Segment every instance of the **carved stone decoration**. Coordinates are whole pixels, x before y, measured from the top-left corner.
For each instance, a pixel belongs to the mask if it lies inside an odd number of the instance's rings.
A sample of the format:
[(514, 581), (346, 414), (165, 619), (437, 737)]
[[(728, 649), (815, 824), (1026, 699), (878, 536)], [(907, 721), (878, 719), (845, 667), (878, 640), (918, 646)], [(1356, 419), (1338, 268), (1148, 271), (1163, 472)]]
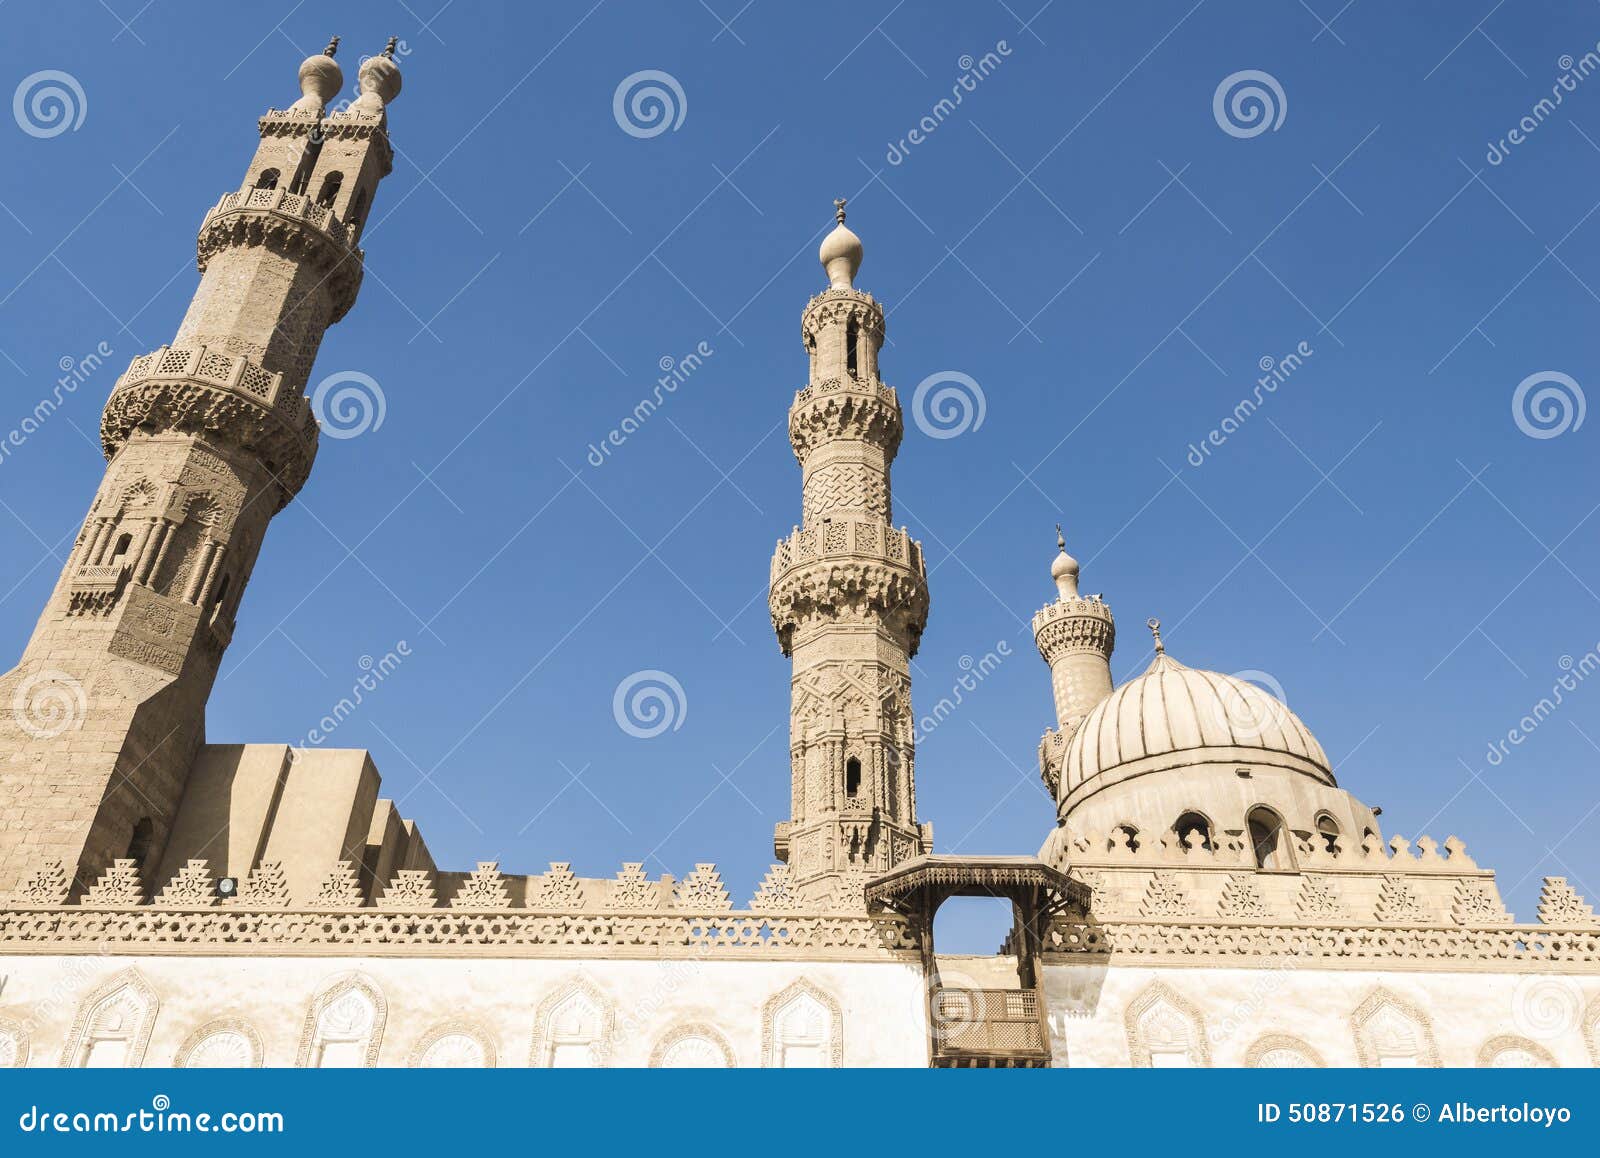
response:
[(351, 861), (339, 861), (320, 882), (315, 896), (306, 903), (307, 908), (315, 910), (335, 910), (359, 908), (364, 900), (355, 864)]
[(1565, 877), (1545, 877), (1542, 882), (1540, 900), (1538, 906), (1538, 916), (1541, 923), (1556, 926), (1593, 928), (1600, 924), (1594, 909), (1569, 885)]
[(460, 1019), (453, 1019), (434, 1026), (420, 1039), (409, 1055), (408, 1064), (411, 1068), (494, 1068), (497, 1064), (497, 1052), (489, 1034), (477, 1023)]
[(762, 1068), (840, 1068), (844, 1064), (843, 1017), (839, 1001), (807, 979), (801, 978), (770, 998), (763, 1005), (762, 1032)]
[(1258, 1038), (1246, 1051), (1244, 1063), (1245, 1068), (1322, 1068), (1326, 1065), (1320, 1054), (1303, 1040), (1291, 1035), (1272, 1033)]
[(155, 991), (137, 969), (130, 968), (113, 975), (94, 989), (81, 1001), (63, 1048), (60, 1061), (61, 1068), (136, 1068), (141, 1065), (160, 1003)]
[(44, 908), (65, 905), (70, 891), (71, 879), (62, 862), (58, 860), (49, 862), (35, 869), (23, 882), (13, 894), (12, 903), (21, 908)]
[(1340, 882), (1334, 877), (1315, 874), (1305, 874), (1296, 901), (1296, 913), (1301, 920), (1316, 922), (1342, 920), (1348, 915), (1339, 894)]
[(821, 911), (831, 913), (860, 913), (866, 910), (865, 890), (871, 875), (861, 868), (851, 868), (823, 882), (823, 890), (816, 898)]
[(253, 869), (242, 883), (236, 896), (231, 903), (243, 908), (260, 909), (283, 909), (290, 905), (290, 896), (287, 880), (280, 862), (272, 861), (263, 861)]
[(793, 886), (788, 865), (777, 864), (771, 866), (749, 904), (750, 911), (760, 913), (775, 913), (792, 912), (799, 909), (799, 898)]
[(204, 859), (189, 859), (155, 899), (155, 905), (177, 908), (211, 907), (217, 903), (218, 898), (208, 861)]
[(26, 1024), (22, 1021), (0, 1013), (0, 1069), (11, 1068), (22, 1068), (27, 1065), (31, 1048), (31, 1035)]
[(374, 982), (360, 973), (348, 973), (338, 977), (324, 987), (311, 1002), (304, 1024), (296, 1064), (300, 1068), (370, 1068), (376, 1065), (387, 1014), (386, 1000)]
[(661, 901), (660, 890), (642, 871), (642, 862), (626, 862), (616, 878), (608, 884), (604, 907), (609, 910), (644, 911), (659, 909)]
[(1219, 916), (1236, 919), (1257, 920), (1268, 919), (1271, 915), (1253, 875), (1249, 873), (1231, 873), (1225, 886), (1219, 904)]
[(594, 983), (584, 975), (572, 979), (545, 998), (537, 1010), (530, 1065), (541, 1068), (603, 1068), (610, 1064), (615, 1032), (615, 1009), (613, 1004)]
[(1480, 1068), (1560, 1068), (1549, 1050), (1531, 1039), (1517, 1035), (1499, 1035), (1485, 1042), (1478, 1052), (1476, 1065)]
[(1425, 923), (1430, 917), (1407, 878), (1397, 874), (1385, 874), (1375, 909), (1377, 920), (1386, 924), (1402, 924)]
[(260, 1068), (263, 1063), (263, 1048), (260, 1036), (250, 1023), (240, 1018), (222, 1018), (205, 1023), (192, 1032), (179, 1048), (173, 1063), (174, 1068)]
[(1163, 982), (1154, 982), (1141, 992), (1127, 1007), (1125, 1018), (1131, 1065), (1142, 1068), (1205, 1067), (1210, 1065), (1209, 1043), (1201, 1014), (1193, 1004)]
[(510, 898), (505, 879), (499, 869), (497, 862), (479, 862), (476, 869), (469, 875), (451, 901), (451, 908), (499, 910), (510, 908)]
[(708, 912), (732, 911), (732, 902), (714, 863), (697, 863), (693, 872), (678, 883), (676, 891), (676, 907), (681, 909)]
[(1582, 1015), (1582, 1025), (1584, 1038), (1590, 1057), (1591, 1065), (1600, 1067), (1600, 994), (1589, 1002)]
[(649, 1062), (649, 1068), (734, 1068), (736, 1064), (733, 1052), (727, 1041), (719, 1031), (706, 1023), (694, 1023), (679, 1026), (667, 1032), (656, 1044), (652, 1050)]
[(1464, 879), (1457, 881), (1452, 906), (1452, 915), (1456, 923), (1463, 925), (1503, 925), (1512, 923), (1511, 916), (1493, 894), (1486, 882)]
[(1441, 1063), (1430, 1021), (1421, 1009), (1388, 989), (1380, 987), (1367, 997), (1350, 1017), (1359, 1065), (1364, 1068), (1391, 1066), (1439, 1067)]
[(567, 862), (552, 862), (548, 872), (537, 877), (531, 884), (526, 905), (532, 909), (554, 911), (576, 911), (582, 908), (584, 903), (582, 887)]
[(1180, 917), (1192, 915), (1194, 907), (1179, 885), (1175, 874), (1168, 872), (1153, 872), (1147, 885), (1140, 910), (1143, 916), (1166, 918)]
[(144, 892), (136, 861), (128, 859), (116, 859), (97, 882), (84, 895), (81, 902), (85, 907), (114, 909), (138, 907), (144, 901)]
[(380, 909), (403, 910), (431, 909), (438, 906), (433, 872), (425, 869), (397, 870), (394, 878), (384, 891), (377, 905)]

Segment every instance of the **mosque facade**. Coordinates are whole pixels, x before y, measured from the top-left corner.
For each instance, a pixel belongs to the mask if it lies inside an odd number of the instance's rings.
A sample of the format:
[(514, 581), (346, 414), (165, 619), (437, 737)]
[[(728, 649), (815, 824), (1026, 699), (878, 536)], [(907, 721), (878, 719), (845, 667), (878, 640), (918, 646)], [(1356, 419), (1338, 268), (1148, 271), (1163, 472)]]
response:
[[(1038, 765), (1058, 809), (1035, 854), (945, 855), (917, 811), (911, 667), (931, 606), (922, 546), (894, 524), (890, 471), (903, 435), (902, 405), (878, 372), (886, 311), (854, 284), (864, 253), (841, 204), (819, 254), (828, 282), (801, 313), (808, 379), (789, 407), (789, 437), (801, 472), (802, 522), (776, 544), (768, 602), (779, 647), (790, 662), (790, 812), (773, 830), (775, 862), (753, 897), (733, 899), (710, 862), (657, 878), (628, 861), (609, 879), (580, 878), (562, 861), (537, 874), (437, 866), (415, 821), (398, 814), (367, 751), (211, 742), (204, 710), (270, 522), (309, 477), (319, 438), (305, 388), (324, 331), (352, 308), (362, 283), (362, 231), (392, 161), (387, 110), (402, 88), (392, 49), (361, 64), (357, 100), (330, 105), (345, 83), (334, 45), (300, 67), (301, 98), (264, 116), (246, 177), (205, 215), (198, 241), (199, 288), (171, 344), (135, 357), (110, 392), (100, 431), (108, 465), (65, 566), (20, 660), (0, 685), (0, 1067), (699, 1066), (1587, 1066), (1600, 1064), (1600, 918), (1562, 878), (1546, 878), (1536, 921), (1517, 923), (1461, 841), (1386, 835), (1376, 811), (1343, 789), (1313, 732), (1278, 700), (1244, 679), (1188, 667), (1166, 651), (1154, 620), (1155, 661), (1118, 687), (1109, 667), (1118, 627), (1108, 602), (1079, 591), (1080, 568), (1059, 538), (1051, 597), (1032, 622), (1055, 702)], [(933, 943), (933, 915), (950, 896), (1005, 897), (1013, 907), (1012, 931), (994, 957), (941, 955)]]

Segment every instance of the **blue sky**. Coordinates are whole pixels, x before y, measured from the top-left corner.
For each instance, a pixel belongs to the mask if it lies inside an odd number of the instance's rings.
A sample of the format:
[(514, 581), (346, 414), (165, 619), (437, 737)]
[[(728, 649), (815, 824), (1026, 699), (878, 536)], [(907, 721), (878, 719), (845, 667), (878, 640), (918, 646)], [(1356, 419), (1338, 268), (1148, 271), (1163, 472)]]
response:
[[(1533, 109), (1600, 39), (1600, 10), (1590, 4), (1022, 4), (663, 4), (298, 6), (288, 13), (115, 0), (74, 10), (14, 1), (0, 10), (0, 76), (13, 88), (40, 69), (68, 72), (83, 91), (81, 125), (48, 137), (5, 123), (0, 199), (0, 384), (15, 427), (72, 361), (105, 344), (114, 352), (51, 420), (0, 460), (0, 654), (19, 654), (104, 468), (94, 435), (105, 394), (128, 359), (170, 340), (194, 287), (194, 233), (207, 207), (242, 181), (261, 111), (293, 101), (297, 63), (339, 32), (346, 66), (401, 35), (406, 90), (390, 111), (397, 166), (376, 197), (361, 301), (325, 340), (312, 380), (359, 371), (382, 389), (383, 424), (350, 439), (325, 438), (310, 485), (273, 523), (209, 712), (213, 741), (299, 741), (377, 658), (405, 643), (410, 655), (329, 742), (371, 748), (392, 794), (450, 867), (492, 858), (521, 873), (564, 859), (589, 876), (644, 858), (652, 875), (714, 860), (742, 899), (771, 861), (771, 824), (787, 815), (787, 675), (764, 605), (772, 543), (799, 519), (799, 477), (782, 425), (805, 368), (797, 316), (824, 281), (814, 253), (840, 195), (868, 252), (859, 280), (889, 311), (882, 374), (906, 399), (928, 375), (958, 371), (982, 390), (983, 423), (944, 439), (909, 424), (894, 476), (897, 516), (926, 544), (933, 610), (914, 674), (919, 712), (1003, 642), (1011, 654), (918, 749), (919, 808), (944, 852), (1033, 851), (1054, 822), (1033, 755), (1052, 704), (1026, 621), (1047, 597), (1055, 521), (1120, 619), (1119, 681), (1149, 661), (1145, 617), (1160, 615), (1171, 652), (1193, 666), (1268, 673), (1327, 748), (1343, 786), (1382, 808), (1389, 833), (1459, 835), (1530, 920), (1543, 873), (1600, 893), (1600, 684), (1584, 685), (1496, 764), (1486, 754), (1600, 639), (1595, 438), (1572, 407), (1600, 378), (1594, 337), (1600, 312), (1600, 75), (1576, 81), (1547, 115)], [(684, 690), (678, 726), (646, 740), (626, 733), (612, 716), (617, 686), (644, 669), (669, 673)], [(647, 137), (623, 131), (612, 98), (626, 76), (666, 72), (683, 92), (676, 127)], [(1275, 129), (1224, 131), (1212, 103), (1224, 77), (1267, 72), (1283, 93)], [(599, 468), (586, 459), (675, 361), (704, 345), (712, 353)], [(1196, 466), (1189, 458), (1274, 361), (1306, 344), (1303, 364)], [(1549, 373), (1569, 408), (1561, 434), (1515, 418), (1518, 384)], [(986, 52), (1000, 60), (920, 142), (889, 155)], [(994, 922), (961, 916), (945, 944), (990, 948)]]

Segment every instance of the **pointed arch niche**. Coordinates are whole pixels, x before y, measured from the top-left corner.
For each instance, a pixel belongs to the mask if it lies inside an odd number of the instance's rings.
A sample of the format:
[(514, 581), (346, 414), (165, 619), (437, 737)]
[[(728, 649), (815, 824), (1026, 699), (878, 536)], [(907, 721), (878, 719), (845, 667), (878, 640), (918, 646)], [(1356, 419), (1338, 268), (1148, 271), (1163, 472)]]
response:
[(615, 1026), (614, 1004), (587, 977), (576, 977), (550, 994), (541, 1004), (536, 1016), (531, 1063), (534, 1067), (557, 1068), (598, 1068), (610, 1065)]
[(1131, 1064), (1141, 1068), (1171, 1068), (1206, 1067), (1210, 1065), (1209, 1048), (1201, 1015), (1196, 1007), (1163, 982), (1152, 982), (1129, 1005), (1125, 1016)]
[(837, 1068), (843, 1066), (842, 1013), (838, 1000), (802, 977), (769, 999), (763, 1006), (762, 1066), (768, 1068)]
[(81, 1003), (63, 1049), (61, 1064), (63, 1068), (131, 1068), (140, 1066), (147, 1048), (160, 1002), (153, 988), (137, 969), (129, 968), (114, 975), (95, 988)]
[(387, 1013), (386, 1001), (374, 982), (360, 973), (348, 973), (337, 978), (325, 986), (314, 999), (306, 1015), (296, 1065), (303, 1068), (370, 1068), (376, 1065)]

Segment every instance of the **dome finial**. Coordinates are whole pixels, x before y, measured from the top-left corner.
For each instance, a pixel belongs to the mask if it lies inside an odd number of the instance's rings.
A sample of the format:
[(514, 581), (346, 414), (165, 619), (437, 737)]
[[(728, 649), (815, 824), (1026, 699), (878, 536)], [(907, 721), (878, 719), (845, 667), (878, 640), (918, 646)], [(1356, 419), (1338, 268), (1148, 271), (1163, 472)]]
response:
[(853, 279), (860, 267), (864, 251), (860, 238), (844, 224), (846, 199), (840, 198), (834, 200), (837, 225), (822, 242), (819, 252), (819, 259), (827, 274), (832, 289), (853, 289)]
[(1162, 622), (1156, 617), (1152, 617), (1147, 620), (1147, 625), (1153, 636), (1154, 648), (1157, 655), (1165, 655), (1165, 650), (1160, 631)]
[(396, 50), (399, 44), (399, 37), (395, 36), (391, 36), (388, 40), (386, 47), (382, 54), (384, 56), (393, 59)]
[(1059, 522), (1056, 526), (1057, 534), (1058, 553), (1051, 567), (1051, 576), (1055, 583), (1061, 600), (1075, 600), (1080, 598), (1078, 583), (1080, 568), (1078, 561), (1066, 552), (1064, 537)]
[(338, 47), (341, 37), (337, 35), (331, 37), (327, 46), (324, 50), (323, 55), (331, 58), (336, 56)]

